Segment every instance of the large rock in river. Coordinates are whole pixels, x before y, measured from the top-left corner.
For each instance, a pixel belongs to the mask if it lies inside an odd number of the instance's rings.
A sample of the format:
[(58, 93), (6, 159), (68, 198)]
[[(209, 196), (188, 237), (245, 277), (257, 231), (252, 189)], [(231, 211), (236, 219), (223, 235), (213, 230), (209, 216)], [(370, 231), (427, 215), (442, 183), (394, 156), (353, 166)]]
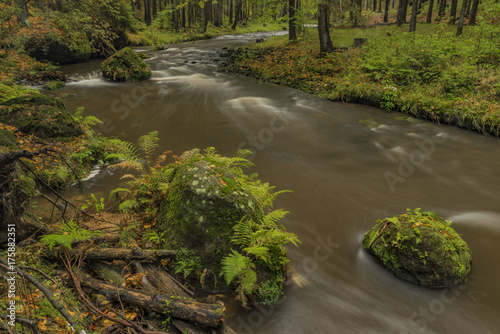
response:
[(101, 68), (104, 77), (118, 82), (133, 81), (141, 81), (150, 77), (152, 73), (148, 66), (141, 57), (130, 48), (126, 47), (107, 59), (102, 63)]
[(382, 264), (400, 278), (421, 285), (429, 287), (446, 287), (466, 281), (471, 268), (471, 252), (465, 241), (452, 229), (450, 221), (446, 221), (431, 212), (422, 212), (418, 209), (412, 210), (408, 209), (406, 213), (395, 217), (378, 220), (373, 228), (366, 233), (363, 240), (363, 247), (381, 260)]
[(78, 136), (84, 133), (80, 125), (74, 119), (63, 103), (56, 99), (41, 94), (37, 94), (32, 96), (23, 96), (14, 98), (6, 101), (0, 104), (0, 122), (14, 126), (24, 133), (33, 134), (40, 138), (49, 138), (72, 137)]
[(231, 246), (230, 237), (234, 234), (232, 227), (247, 215), (257, 221), (261, 219), (263, 214), (255, 198), (244, 187), (238, 179), (224, 166), (205, 160), (182, 159), (178, 161), (164, 201), (160, 207), (157, 225), (158, 230), (162, 232), (169, 246), (173, 249), (185, 248), (192, 249), (201, 259), (203, 267), (211, 270), (215, 275), (219, 275), (221, 259), (230, 253)]

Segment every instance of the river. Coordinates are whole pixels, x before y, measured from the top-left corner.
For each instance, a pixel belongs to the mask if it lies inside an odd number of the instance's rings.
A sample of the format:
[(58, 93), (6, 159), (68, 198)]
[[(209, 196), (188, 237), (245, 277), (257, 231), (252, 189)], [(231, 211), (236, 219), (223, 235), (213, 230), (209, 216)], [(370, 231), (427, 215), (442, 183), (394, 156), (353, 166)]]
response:
[[(340, 333), (344, 334), (433, 333), (500, 333), (500, 269), (496, 257), (500, 255), (500, 144), (498, 139), (451, 127), (416, 120), (401, 114), (360, 105), (335, 103), (292, 89), (255, 81), (239, 75), (216, 72), (224, 47), (243, 45), (264, 35), (254, 34), (172, 45), (166, 51), (145, 52), (152, 57), (146, 61), (154, 72), (151, 80), (138, 83), (112, 83), (86, 74), (99, 69), (100, 61), (64, 66), (65, 74), (83, 76), (84, 80), (67, 85), (61, 92), (68, 94), (63, 100), (71, 111), (83, 105), (87, 114), (95, 115), (105, 122), (98, 130), (109, 136), (116, 136), (131, 141), (150, 131), (159, 131), (161, 150), (171, 150), (180, 155), (184, 150), (214, 146), (221, 154), (230, 155), (240, 148), (252, 149), (255, 166), (248, 172), (257, 172), (264, 181), (294, 192), (284, 194), (277, 200), (276, 207), (291, 211), (283, 225), (301, 238), (302, 246), (289, 248), (291, 263), (309, 284), (299, 288), (288, 285), (285, 297), (273, 308), (245, 311), (229, 303), (227, 322), (240, 333)], [(467, 283), (450, 289), (426, 289), (400, 280), (384, 269), (360, 248), (362, 236), (379, 219), (416, 207), (431, 210), (454, 222), (454, 226), (473, 250), (473, 268)], [(118, 184), (118, 176), (104, 172), (86, 182), (92, 192), (103, 195)]]

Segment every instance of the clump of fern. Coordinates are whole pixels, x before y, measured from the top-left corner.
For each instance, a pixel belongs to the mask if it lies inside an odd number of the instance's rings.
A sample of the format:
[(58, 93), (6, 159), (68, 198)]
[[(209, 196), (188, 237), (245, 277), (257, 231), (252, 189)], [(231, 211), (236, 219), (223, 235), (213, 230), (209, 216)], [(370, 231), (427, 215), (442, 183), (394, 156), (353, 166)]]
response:
[(137, 209), (146, 207), (153, 209), (156, 205), (163, 197), (167, 188), (171, 177), (169, 169), (163, 165), (166, 161), (171, 152), (167, 151), (163, 153), (154, 161), (154, 156), (158, 145), (159, 139), (157, 130), (139, 137), (137, 144), (116, 140), (114, 143), (119, 146), (118, 151), (111, 157), (121, 162), (110, 166), (107, 168), (124, 170), (128, 172), (119, 179), (123, 180), (127, 180), (120, 186), (114, 189), (110, 193), (110, 198), (116, 196), (122, 200), (119, 206), (120, 211), (127, 213), (131, 212)]
[(72, 220), (68, 222), (64, 222), (59, 229), (57, 234), (51, 234), (42, 236), (40, 239), (41, 242), (49, 247), (49, 250), (56, 246), (61, 246), (65, 247), (70, 250), (72, 249), (72, 244), (76, 242), (80, 242), (90, 240), (94, 236), (102, 234), (102, 232), (98, 231), (89, 231), (84, 229), (80, 227)]

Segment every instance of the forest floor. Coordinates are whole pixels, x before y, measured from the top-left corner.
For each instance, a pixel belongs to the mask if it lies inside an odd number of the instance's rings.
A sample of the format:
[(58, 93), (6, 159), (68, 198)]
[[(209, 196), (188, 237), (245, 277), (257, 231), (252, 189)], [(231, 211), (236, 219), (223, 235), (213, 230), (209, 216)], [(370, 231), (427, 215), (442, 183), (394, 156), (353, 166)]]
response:
[[(496, 136), (500, 135), (500, 52), (497, 47), (499, 36), (485, 34), (480, 28), (467, 28), (461, 37), (455, 37), (456, 26), (445, 23), (433, 24), (418, 23), (416, 34), (408, 33), (408, 25), (375, 25), (370, 27), (350, 28), (339, 27), (330, 30), (335, 51), (327, 54), (320, 54), (316, 28), (304, 30), (296, 41), (288, 41), (288, 36), (276, 37), (264, 42), (236, 49), (232, 54), (230, 63), (224, 70), (250, 76), (262, 81), (271, 82), (299, 89), (336, 101), (355, 102), (407, 113), (420, 118), (446, 123)], [(367, 43), (360, 47), (353, 46), (355, 38), (367, 38)]]

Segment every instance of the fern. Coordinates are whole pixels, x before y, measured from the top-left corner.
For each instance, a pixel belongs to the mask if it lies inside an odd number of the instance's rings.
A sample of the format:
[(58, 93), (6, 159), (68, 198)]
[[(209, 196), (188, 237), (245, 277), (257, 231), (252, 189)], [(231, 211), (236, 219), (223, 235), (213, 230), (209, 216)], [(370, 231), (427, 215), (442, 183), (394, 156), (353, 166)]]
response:
[(235, 280), (234, 279), (238, 278), (238, 282), (247, 294), (253, 291), (254, 287), (257, 282), (257, 275), (254, 269), (255, 265), (245, 256), (234, 250), (231, 250), (233, 254), (230, 254), (224, 258), (221, 262), (222, 266), (222, 271), (224, 274), (226, 282), (228, 285)]
[(150, 164), (151, 163), (153, 159), (153, 155), (155, 151), (158, 146), (159, 137), (158, 136), (158, 131), (154, 131), (140, 137), (137, 145), (142, 151), (148, 164)]
[(43, 235), (45, 236), (40, 237), (40, 241), (44, 244), (48, 246), (51, 251), (54, 246), (60, 245), (67, 248), (71, 251), (73, 242), (80, 242), (90, 240), (94, 236), (102, 234), (102, 232), (98, 231), (89, 231), (79, 227), (76, 223), (71, 220), (60, 227), (58, 232), (61, 234)]
[(129, 199), (122, 202), (119, 206), (119, 210), (124, 213), (128, 213), (135, 209), (139, 207), (139, 204), (137, 200), (133, 199)]
[(125, 247), (128, 244), (129, 240), (135, 240), (138, 236), (136, 232), (136, 229), (142, 224), (139, 222), (135, 221), (128, 226), (124, 228), (124, 229), (121, 233), (119, 239), (119, 243), (121, 247)]

